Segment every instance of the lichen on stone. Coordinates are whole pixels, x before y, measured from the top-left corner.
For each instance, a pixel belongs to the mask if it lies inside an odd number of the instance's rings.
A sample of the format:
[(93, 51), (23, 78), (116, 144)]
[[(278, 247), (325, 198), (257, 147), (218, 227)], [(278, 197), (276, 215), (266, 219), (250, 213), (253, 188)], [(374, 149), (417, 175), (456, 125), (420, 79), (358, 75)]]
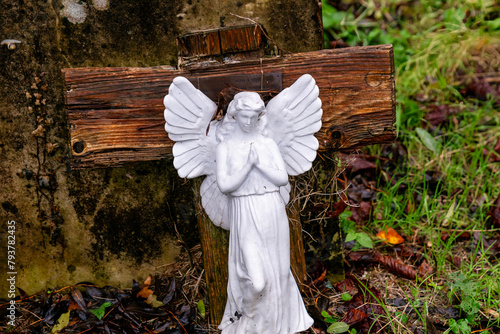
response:
[(76, 24), (80, 24), (84, 22), (87, 16), (87, 4), (80, 1), (74, 0), (63, 0), (62, 4), (63, 6), (61, 11), (61, 15), (67, 18), (70, 23)]

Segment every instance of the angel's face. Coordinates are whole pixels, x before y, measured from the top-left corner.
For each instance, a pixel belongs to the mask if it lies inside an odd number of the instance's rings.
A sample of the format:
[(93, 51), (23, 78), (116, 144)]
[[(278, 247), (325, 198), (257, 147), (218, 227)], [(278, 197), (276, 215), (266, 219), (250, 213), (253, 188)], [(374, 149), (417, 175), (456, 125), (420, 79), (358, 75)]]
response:
[(236, 121), (241, 129), (245, 132), (250, 132), (254, 129), (257, 122), (258, 122), (258, 118), (259, 114), (254, 110), (248, 109), (245, 109), (241, 110), (235, 115)]

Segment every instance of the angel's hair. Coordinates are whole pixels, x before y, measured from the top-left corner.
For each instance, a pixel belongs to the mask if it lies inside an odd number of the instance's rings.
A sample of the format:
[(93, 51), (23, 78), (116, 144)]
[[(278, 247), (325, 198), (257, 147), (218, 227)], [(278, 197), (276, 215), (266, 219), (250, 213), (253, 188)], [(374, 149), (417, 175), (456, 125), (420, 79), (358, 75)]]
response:
[(251, 110), (256, 112), (259, 116), (259, 120), (257, 125), (261, 130), (266, 125), (262, 118), (266, 111), (265, 105), (259, 94), (254, 92), (240, 92), (234, 96), (234, 99), (230, 103), (227, 110), (227, 114), (217, 132), (217, 138), (219, 142), (224, 141), (234, 131), (236, 124), (235, 118), (239, 111), (244, 110)]
[(265, 113), (265, 106), (263, 101), (258, 93), (252, 92), (240, 92), (234, 96), (234, 99), (230, 103), (228, 107), (227, 114), (233, 117), (241, 110), (251, 110), (261, 114)]

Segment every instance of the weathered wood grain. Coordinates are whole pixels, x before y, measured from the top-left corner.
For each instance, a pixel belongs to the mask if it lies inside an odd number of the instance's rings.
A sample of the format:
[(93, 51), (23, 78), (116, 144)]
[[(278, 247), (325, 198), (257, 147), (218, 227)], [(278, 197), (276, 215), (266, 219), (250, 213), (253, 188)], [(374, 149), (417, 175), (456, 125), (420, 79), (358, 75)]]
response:
[(172, 143), (163, 129), (163, 98), (168, 92), (169, 86), (175, 76), (195, 77), (224, 76), (232, 74), (282, 73), (283, 87), (288, 87), (305, 72), (311, 74), (318, 84), (323, 105), (323, 127), (317, 135), (320, 142), (320, 150), (348, 150), (372, 144), (389, 142), (395, 139), (395, 126), (394, 71), (392, 45), (375, 46), (325, 50), (268, 58), (179, 70), (169, 67), (143, 68), (76, 68), (63, 70), (67, 86), (66, 103), (69, 114), (73, 168), (120, 166), (126, 162), (161, 159), (171, 152)]

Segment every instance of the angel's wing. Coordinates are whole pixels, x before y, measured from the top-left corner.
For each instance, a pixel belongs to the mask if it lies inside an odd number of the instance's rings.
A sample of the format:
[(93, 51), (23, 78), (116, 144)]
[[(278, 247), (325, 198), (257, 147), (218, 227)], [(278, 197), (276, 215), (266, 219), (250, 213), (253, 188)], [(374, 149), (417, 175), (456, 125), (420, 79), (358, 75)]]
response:
[(322, 113), (321, 104), (319, 97), (319, 90), (313, 78), (309, 74), (305, 74), (298, 79), (293, 85), (285, 89), (268, 103), (266, 107), (267, 111), (266, 115), (267, 119), (266, 131), (268, 136), (272, 138), (278, 145), (287, 169), (288, 174), (293, 176), (303, 173), (311, 168), (312, 163), (316, 156), (316, 152), (319, 146), (318, 140), (314, 137), (314, 133), (320, 130)]
[(203, 175), (207, 175), (201, 186), (202, 205), (213, 223), (225, 229), (229, 229), (227, 216), (228, 200), (227, 196), (220, 192), (216, 182), (215, 171), (216, 165), (215, 161), (217, 141), (216, 132), (220, 122), (216, 121), (210, 122), (217, 108), (216, 104), (183, 77), (176, 77), (169, 88), (169, 93), (164, 99), (165, 110), (164, 115), (166, 122), (165, 127), (170, 139), (175, 142), (173, 147), (174, 165), (180, 177), (194, 178)]
[(215, 148), (217, 143), (215, 137), (215, 132), (213, 128), (217, 124), (213, 124), (211, 131), (207, 131), (211, 120), (217, 108), (216, 104), (200, 91), (193, 86), (185, 77), (176, 77), (173, 81), (169, 88), (169, 93), (164, 99), (165, 110), (164, 115), (166, 122), (165, 127), (170, 139), (175, 142), (173, 147), (174, 165), (178, 172), (180, 177), (192, 178), (203, 175), (209, 175), (215, 173)]

